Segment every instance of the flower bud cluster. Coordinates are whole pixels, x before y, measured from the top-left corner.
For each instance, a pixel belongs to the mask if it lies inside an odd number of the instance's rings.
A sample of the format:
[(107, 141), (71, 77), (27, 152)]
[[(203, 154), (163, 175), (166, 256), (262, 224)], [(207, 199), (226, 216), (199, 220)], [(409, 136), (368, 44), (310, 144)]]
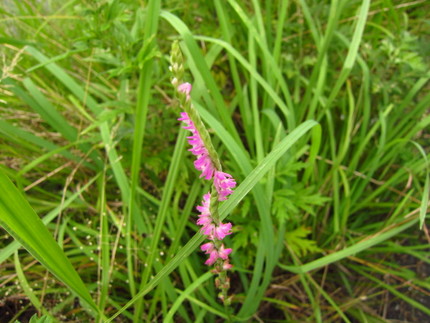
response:
[(174, 76), (172, 80), (172, 84), (173, 84), (175, 88), (177, 88), (184, 75), (184, 70), (182, 53), (180, 49), (178, 42), (174, 42), (172, 46), (172, 49), (170, 58), (171, 64), (169, 68), (170, 71)]

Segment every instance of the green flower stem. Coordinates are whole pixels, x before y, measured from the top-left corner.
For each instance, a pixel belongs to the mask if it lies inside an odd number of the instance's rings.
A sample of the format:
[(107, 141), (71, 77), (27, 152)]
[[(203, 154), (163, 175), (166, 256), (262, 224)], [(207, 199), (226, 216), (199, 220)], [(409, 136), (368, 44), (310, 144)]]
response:
[(219, 199), (218, 201), (219, 196), (215, 186), (212, 186), (210, 202), (209, 207), (211, 216), (215, 224), (218, 225), (222, 222), (221, 221), (218, 210), (219, 206)]

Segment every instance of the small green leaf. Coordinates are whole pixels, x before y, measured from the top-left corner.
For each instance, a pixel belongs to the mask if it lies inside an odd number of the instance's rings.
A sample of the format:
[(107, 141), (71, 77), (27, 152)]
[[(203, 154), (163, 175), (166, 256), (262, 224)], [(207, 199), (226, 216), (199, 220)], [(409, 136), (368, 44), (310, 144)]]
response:
[(302, 216), (303, 213), (307, 213), (312, 215), (316, 215), (317, 207), (322, 206), (331, 199), (320, 194), (321, 193), (315, 192), (315, 187), (304, 187), (302, 183), (297, 183), (291, 188), (280, 189), (274, 194), (273, 211), (277, 216), (279, 220), (290, 220)]
[(44, 315), (39, 318), (37, 314), (34, 314), (30, 319), (29, 323), (53, 323), (55, 322), (53, 317), (48, 315)]
[(289, 246), (299, 257), (303, 257), (309, 254), (317, 253), (318, 252), (322, 252), (322, 249), (317, 246), (316, 241), (305, 238), (313, 231), (310, 229), (302, 226), (291, 232), (287, 232), (285, 238), (286, 242)]

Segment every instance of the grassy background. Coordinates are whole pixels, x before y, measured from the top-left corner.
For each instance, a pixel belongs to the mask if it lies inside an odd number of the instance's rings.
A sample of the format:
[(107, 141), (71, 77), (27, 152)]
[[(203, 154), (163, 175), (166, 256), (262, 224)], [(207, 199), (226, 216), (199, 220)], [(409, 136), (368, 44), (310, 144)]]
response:
[[(183, 322), (250, 321), (277, 322), (386, 322), (392, 319), (424, 322), (430, 318), (429, 237), (424, 219), (427, 212), (429, 188), (429, 87), (430, 27), (427, 13), (430, 7), (426, 1), (256, 1), (125, 1), (5, 1), (0, 4), (2, 74), (0, 78), (0, 124), (1, 216), (0, 316), (5, 322), (26, 321), (36, 312), (66, 321), (176, 321)], [(168, 72), (170, 45), (178, 38), (187, 61), (187, 80), (194, 84), (192, 99), (211, 133), (224, 167), (241, 185), (220, 210), (235, 225), (234, 232), (225, 242), (234, 249), (231, 293), (235, 296), (230, 309), (218, 304), (212, 278), (199, 251), (195, 207), (207, 190), (195, 170), (177, 119), (179, 114)], [(43, 219), (43, 226), (32, 209)]]

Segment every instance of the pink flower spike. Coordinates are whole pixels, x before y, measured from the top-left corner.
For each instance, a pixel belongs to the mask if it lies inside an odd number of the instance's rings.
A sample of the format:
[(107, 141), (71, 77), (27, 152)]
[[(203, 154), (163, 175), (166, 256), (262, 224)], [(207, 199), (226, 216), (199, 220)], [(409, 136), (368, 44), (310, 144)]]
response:
[(223, 244), (222, 246), (221, 244), (221, 246), (218, 252), (219, 258), (224, 259), (222, 260), (226, 260), (228, 259), (228, 255), (232, 252), (232, 249), (230, 248), (225, 249)]
[(220, 223), (219, 226), (214, 228), (214, 232), (213, 234), (217, 240), (222, 240), (226, 237), (225, 236), (232, 234), (231, 229), (232, 228), (232, 224), (230, 223), (225, 223), (227, 224)]
[(178, 91), (183, 93), (187, 95), (186, 96), (187, 100), (190, 100), (190, 93), (192, 89), (192, 85), (190, 83), (187, 82), (180, 84), (177, 89), (179, 90)]
[(191, 132), (192, 136), (187, 137), (189, 144), (193, 147), (189, 151), (198, 158), (194, 162), (194, 167), (203, 173), (199, 176), (208, 180), (212, 179), (216, 170), (210, 157), (207, 149), (204, 144), (198, 131), (186, 112), (181, 112), (181, 117), (177, 120), (183, 121), (187, 126), (183, 127)]
[(232, 188), (233, 188), (237, 185), (235, 181), (230, 174), (219, 171), (215, 171), (214, 178), (214, 184), (217, 191), (219, 195), (219, 201), (227, 200), (227, 196), (233, 193)]
[(203, 196), (202, 206), (197, 206), (196, 208), (200, 213), (201, 211), (201, 215), (206, 215), (210, 216), (210, 200), (211, 196), (210, 192)]
[(212, 250), (214, 251), (211, 251), (209, 255), (210, 255), (208, 259), (206, 260), (205, 264), (208, 265), (213, 265), (219, 257), (218, 258), (218, 254), (216, 250)]

